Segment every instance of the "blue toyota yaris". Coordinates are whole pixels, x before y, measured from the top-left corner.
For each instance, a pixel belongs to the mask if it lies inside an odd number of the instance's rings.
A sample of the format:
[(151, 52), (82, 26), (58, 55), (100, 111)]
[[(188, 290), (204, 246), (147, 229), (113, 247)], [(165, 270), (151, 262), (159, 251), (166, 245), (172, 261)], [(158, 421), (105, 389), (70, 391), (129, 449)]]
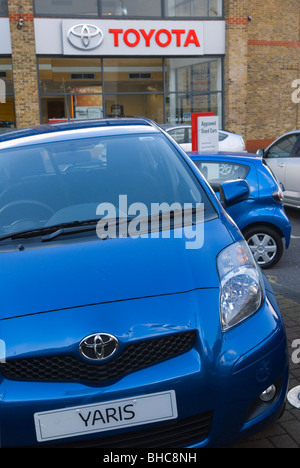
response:
[[(192, 448), (229, 446), (270, 424), (283, 411), (287, 389), (288, 371), (287, 344), (283, 321), (273, 292), (256, 263), (248, 246), (238, 228), (224, 210), (208, 183), (185, 153), (155, 124), (143, 119), (114, 119), (95, 122), (70, 123), (17, 131), (0, 137), (0, 351), (0, 434), (2, 447), (19, 447)], [(227, 204), (236, 203), (248, 196), (247, 182), (238, 180), (223, 185), (222, 196)]]
[(228, 153), (224, 152), (214, 153), (206, 153), (190, 152), (189, 155), (195, 164), (209, 182), (220, 199), (220, 187), (225, 183), (232, 180), (246, 180), (249, 186), (250, 192), (242, 203), (232, 204), (227, 207), (227, 211), (239, 227), (247, 241), (257, 263), (264, 269), (272, 268), (281, 258), (285, 247), (289, 248), (291, 233), (291, 225), (284, 208), (284, 194), (275, 177), (260, 157), (247, 153)]

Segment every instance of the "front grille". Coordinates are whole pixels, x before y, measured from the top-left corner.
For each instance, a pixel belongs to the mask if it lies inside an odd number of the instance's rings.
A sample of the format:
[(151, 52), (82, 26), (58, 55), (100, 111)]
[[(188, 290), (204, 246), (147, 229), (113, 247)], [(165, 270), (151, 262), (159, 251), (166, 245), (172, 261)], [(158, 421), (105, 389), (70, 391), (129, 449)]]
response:
[(53, 356), (23, 359), (11, 359), (4, 363), (0, 364), (0, 371), (7, 379), (23, 381), (74, 382), (105, 382), (119, 378), (129, 373), (152, 365), (182, 354), (190, 350), (193, 346), (195, 338), (195, 331), (188, 331), (132, 344), (127, 346), (119, 356), (114, 359), (104, 363), (99, 362), (91, 364), (83, 361), (72, 356)]
[(208, 437), (211, 425), (212, 417), (212, 412), (208, 412), (185, 419), (179, 420), (173, 420), (167, 423), (157, 424), (147, 429), (128, 431), (124, 433), (106, 437), (99, 437), (95, 439), (78, 440), (73, 442), (63, 442), (52, 444), (41, 444), (37, 448), (47, 448), (51, 447), (64, 448), (152, 448), (175, 448), (186, 447), (203, 441)]

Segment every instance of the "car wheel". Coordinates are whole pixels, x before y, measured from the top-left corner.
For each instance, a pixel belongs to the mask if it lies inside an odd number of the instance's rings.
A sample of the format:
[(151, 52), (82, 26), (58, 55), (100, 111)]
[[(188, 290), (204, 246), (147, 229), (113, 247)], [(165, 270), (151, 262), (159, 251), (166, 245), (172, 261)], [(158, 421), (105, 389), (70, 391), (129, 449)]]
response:
[(250, 228), (244, 231), (244, 236), (253, 254), (256, 261), (260, 266), (261, 268), (266, 269), (273, 267), (280, 259), (282, 255), (283, 251), (283, 245), (282, 240), (279, 234), (273, 229), (269, 227), (261, 225)]

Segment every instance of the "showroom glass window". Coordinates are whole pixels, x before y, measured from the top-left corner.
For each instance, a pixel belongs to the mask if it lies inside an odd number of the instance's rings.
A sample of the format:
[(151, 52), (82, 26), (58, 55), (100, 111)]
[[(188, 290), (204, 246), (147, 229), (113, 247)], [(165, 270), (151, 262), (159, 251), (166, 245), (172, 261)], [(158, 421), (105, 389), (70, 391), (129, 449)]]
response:
[(70, 0), (66, 1), (48, 0), (35, 0), (35, 15), (41, 15), (57, 16), (61, 15), (66, 16), (80, 16), (84, 17), (88, 16), (105, 17), (118, 17), (122, 16), (133, 17), (162, 17), (161, 0), (104, 0), (100, 1), (96, 0)]
[(0, 16), (8, 16), (8, 5), (7, 0), (0, 0)]
[(171, 123), (190, 123), (191, 119), (191, 113), (196, 112), (212, 112), (219, 117), (221, 125), (222, 119), (222, 103), (223, 99), (222, 86), (222, 58), (196, 58), (173, 58), (165, 59), (166, 114), (166, 122)]
[(103, 17), (125, 16), (130, 17), (162, 17), (161, 0), (108, 0), (102, 0), (102, 13), (101, 11)]
[(223, 0), (165, 0), (165, 16), (170, 17), (222, 17), (223, 13)]
[(137, 18), (159, 18), (164, 17), (169, 18), (173, 17), (180, 18), (219, 18), (223, 17), (223, 4), (224, 0), (84, 0), (69, 0), (65, 1), (61, 0), (34, 0), (34, 11), (36, 16), (44, 16), (93, 17), (114, 18), (118, 17)]
[(90, 119), (103, 117), (103, 101), (102, 88), (101, 59), (92, 57), (83, 59), (79, 58), (38, 58), (40, 85), (41, 111), (41, 117), (42, 123), (63, 119), (68, 117), (78, 119)]
[(132, 58), (104, 58), (103, 60), (105, 103), (106, 116), (143, 116), (162, 123), (164, 120), (164, 94), (163, 71), (163, 58)]
[(34, 9), (35, 15), (58, 16), (68, 16), (66, 15), (75, 16), (93, 16), (97, 17), (99, 12), (98, 7), (98, 0), (70, 0), (66, 1), (48, 0), (34, 0)]
[(113, 58), (88, 57), (84, 58), (38, 58), (39, 70), (42, 123), (63, 118), (88, 119), (105, 117), (130, 116), (140, 116), (149, 118), (161, 123), (191, 123), (191, 112), (214, 112), (219, 118), (222, 125), (223, 105), (222, 77), (223, 63), (222, 58), (194, 57), (196, 58), (130, 57), (124, 58), (119, 57)]
[(12, 62), (11, 58), (5, 57), (0, 57), (0, 134), (9, 130), (7, 129), (15, 127), (15, 121), (14, 98), (13, 86), (12, 67)]

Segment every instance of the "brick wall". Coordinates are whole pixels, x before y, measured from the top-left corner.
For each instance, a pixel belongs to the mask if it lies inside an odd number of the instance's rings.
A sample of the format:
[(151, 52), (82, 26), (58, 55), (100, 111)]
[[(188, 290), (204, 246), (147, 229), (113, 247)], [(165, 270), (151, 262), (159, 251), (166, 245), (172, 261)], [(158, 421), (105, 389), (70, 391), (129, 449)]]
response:
[(247, 133), (247, 104), (248, 96), (247, 83), (248, 51), (248, 16), (247, 12), (248, 0), (225, 0), (226, 38), (225, 77), (225, 87), (224, 91), (225, 99), (225, 126), (226, 130), (241, 134), (245, 137)]
[[(300, 127), (300, 104), (292, 103), (292, 82), (300, 77), (300, 5), (298, 0), (253, 0), (235, 1), (225, 0), (225, 6), (227, 29), (227, 51), (225, 75), (225, 120), (227, 129), (243, 134), (249, 151), (255, 151), (261, 147), (265, 147), (277, 137), (286, 132)], [(252, 21), (247, 21), (249, 15)]]
[[(8, 0), (9, 17), (10, 25), (12, 49), (12, 59), (15, 105), (16, 123), (18, 128), (22, 128), (39, 124), (40, 120), (38, 88), (38, 77), (35, 50), (34, 24), (33, 21), (33, 0)], [(24, 20), (24, 24), (22, 28), (18, 30), (17, 25), (20, 17)]]

